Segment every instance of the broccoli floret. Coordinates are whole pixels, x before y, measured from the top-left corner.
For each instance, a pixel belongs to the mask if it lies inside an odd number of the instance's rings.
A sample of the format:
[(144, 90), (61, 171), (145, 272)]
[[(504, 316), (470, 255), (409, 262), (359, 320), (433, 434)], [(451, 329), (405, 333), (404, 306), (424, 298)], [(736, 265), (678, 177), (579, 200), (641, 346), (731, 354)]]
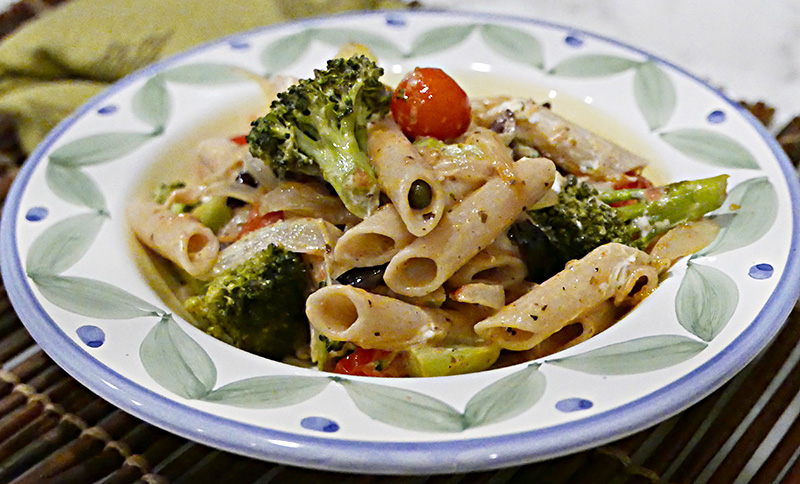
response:
[(300, 256), (271, 244), (267, 249), (210, 281), (204, 293), (187, 299), (184, 304), (189, 313), (208, 325), (205, 330), (209, 334), (244, 350), (270, 358), (279, 359), (291, 355), (303, 344), (308, 344), (308, 324), (304, 310), (308, 289), (307, 273)]
[[(608, 243), (617, 242), (644, 250), (655, 238), (681, 223), (698, 219), (721, 206), (726, 197), (727, 175), (697, 180), (677, 182), (658, 187), (599, 191), (591, 185), (569, 174), (565, 177), (556, 205), (528, 212), (530, 223), (516, 223), (509, 232), (509, 237), (516, 242), (531, 269), (547, 254), (556, 259), (555, 266), (562, 267), (566, 261), (581, 258), (595, 248)], [(534, 279), (550, 277), (553, 264), (548, 263), (547, 274), (535, 274)]]
[(266, 115), (254, 121), (247, 139), (252, 155), (268, 162), (279, 177), (300, 174), (322, 177), (331, 184), (347, 208), (362, 219), (378, 206), (380, 190), (366, 151), (367, 123), (375, 116), (381, 116), (388, 112), (390, 93), (380, 80), (383, 70), (365, 56), (355, 56), (348, 59), (329, 59), (326, 70), (315, 70), (314, 78), (301, 80), (286, 91), (279, 94)]

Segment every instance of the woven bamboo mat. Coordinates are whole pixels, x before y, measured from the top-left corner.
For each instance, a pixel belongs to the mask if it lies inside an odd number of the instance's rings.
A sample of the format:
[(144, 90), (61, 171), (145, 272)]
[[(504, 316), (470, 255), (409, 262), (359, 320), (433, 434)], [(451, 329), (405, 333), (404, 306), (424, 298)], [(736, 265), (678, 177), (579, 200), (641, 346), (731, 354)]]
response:
[(795, 310), (774, 342), (738, 376), (696, 405), (665, 422), (608, 445), (553, 460), (496, 471), (455, 475), (403, 477), (351, 475), (308, 470), (250, 459), (190, 442), (146, 423), (118, 409), (89, 391), (59, 368), (33, 341), (8, 301), (4, 286), (0, 288), (0, 484), (101, 484), (153, 483), (198, 484), (208, 483), (267, 484), (300, 483), (405, 484), (604, 483), (635, 484), (658, 483), (760, 484), (800, 482), (800, 461), (797, 457), (800, 440), (800, 419), (795, 408), (800, 388), (800, 309)]

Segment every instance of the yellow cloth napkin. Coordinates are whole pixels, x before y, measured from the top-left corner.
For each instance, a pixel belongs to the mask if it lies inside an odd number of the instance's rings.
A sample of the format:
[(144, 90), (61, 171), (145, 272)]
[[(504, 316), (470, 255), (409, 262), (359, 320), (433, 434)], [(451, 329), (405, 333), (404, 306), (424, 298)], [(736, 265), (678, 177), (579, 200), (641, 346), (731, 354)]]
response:
[(28, 154), (58, 122), (110, 83), (156, 60), (185, 50), (195, 45), (243, 30), (302, 17), (327, 14), (349, 10), (397, 7), (405, 4), (400, 0), (85, 0), (71, 0), (54, 9), (44, 12), (34, 20), (24, 25), (0, 43), (0, 111), (16, 117), (22, 149)]

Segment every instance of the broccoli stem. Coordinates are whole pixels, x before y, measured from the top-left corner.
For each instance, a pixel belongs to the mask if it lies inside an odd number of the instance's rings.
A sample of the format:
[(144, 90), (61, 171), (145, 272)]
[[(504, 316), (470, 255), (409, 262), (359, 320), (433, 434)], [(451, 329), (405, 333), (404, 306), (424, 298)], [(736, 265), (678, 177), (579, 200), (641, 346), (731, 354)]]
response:
[(656, 236), (683, 222), (701, 218), (707, 213), (720, 207), (726, 198), (727, 174), (709, 178), (676, 182), (659, 187), (636, 189), (628, 189), (605, 191), (598, 194), (599, 199), (607, 204), (635, 200), (635, 203), (614, 207), (621, 220), (632, 221), (644, 217), (642, 221), (651, 228), (636, 241), (638, 246), (644, 246)]
[(360, 218), (364, 218), (377, 209), (379, 202), (379, 188), (376, 176), (367, 154), (359, 145), (354, 126), (355, 122), (349, 115), (341, 120), (340, 130), (332, 129), (321, 123), (315, 125), (319, 139), (314, 140), (300, 129), (295, 129), (298, 148), (312, 158), (317, 160), (325, 180), (330, 183), (348, 210)]

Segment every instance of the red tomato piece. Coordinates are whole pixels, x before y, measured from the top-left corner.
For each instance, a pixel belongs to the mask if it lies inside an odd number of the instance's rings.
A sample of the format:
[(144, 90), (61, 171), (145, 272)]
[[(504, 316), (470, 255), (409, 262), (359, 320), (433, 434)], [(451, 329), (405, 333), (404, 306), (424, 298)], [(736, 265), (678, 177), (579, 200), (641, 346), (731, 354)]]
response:
[(391, 111), (394, 118), (405, 134), (411, 139), (422, 136), (429, 136), (442, 140), (446, 140), (456, 138), (465, 132), (471, 122), (471, 110), (468, 96), (462, 88), (448, 75), (442, 69), (417, 67), (398, 84), (391, 101)]
[(247, 221), (242, 226), (237, 238), (240, 238), (246, 234), (267, 226), (272, 224), (280, 220), (283, 220), (284, 216), (283, 212), (281, 211), (268, 212), (264, 214), (260, 214), (257, 205), (253, 205)]
[(246, 136), (248, 135), (242, 135), (234, 137), (230, 140), (239, 145), (243, 145), (247, 144), (247, 141)]
[[(616, 182), (613, 187), (615, 190), (630, 189), (647, 189), (645, 193), (649, 198), (652, 191), (653, 184), (651, 181), (640, 174), (633, 172), (628, 172), (624, 178)], [(629, 205), (636, 203), (636, 200), (626, 200), (612, 203), (609, 206), (618, 207)]]
[(340, 359), (337, 363), (334, 369), (335, 373), (359, 376), (372, 376), (376, 377), (383, 376), (395, 376), (387, 373), (388, 367), (383, 369), (379, 363), (384, 359), (388, 359), (392, 355), (392, 351), (373, 349), (369, 349), (358, 347), (355, 351)]

